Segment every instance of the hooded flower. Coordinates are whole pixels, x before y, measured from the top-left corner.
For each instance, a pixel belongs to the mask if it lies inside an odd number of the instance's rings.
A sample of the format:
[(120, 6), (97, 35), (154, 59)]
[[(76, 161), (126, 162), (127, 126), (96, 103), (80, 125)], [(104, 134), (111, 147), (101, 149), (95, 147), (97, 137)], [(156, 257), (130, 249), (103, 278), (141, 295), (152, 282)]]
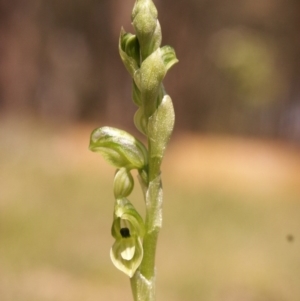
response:
[(122, 168), (123, 167), (129, 170), (134, 169), (143, 169), (147, 164), (147, 151), (143, 143), (125, 131), (110, 127), (105, 126), (94, 130), (91, 135), (89, 149), (92, 151), (100, 153), (106, 160), (114, 166), (118, 168)]
[(112, 236), (116, 239), (110, 251), (110, 256), (113, 263), (117, 268), (125, 273), (131, 278), (141, 263), (143, 256), (143, 251), (142, 240), (144, 233), (144, 223), (141, 217), (130, 202), (125, 198), (116, 200), (114, 215), (114, 219), (112, 227)]

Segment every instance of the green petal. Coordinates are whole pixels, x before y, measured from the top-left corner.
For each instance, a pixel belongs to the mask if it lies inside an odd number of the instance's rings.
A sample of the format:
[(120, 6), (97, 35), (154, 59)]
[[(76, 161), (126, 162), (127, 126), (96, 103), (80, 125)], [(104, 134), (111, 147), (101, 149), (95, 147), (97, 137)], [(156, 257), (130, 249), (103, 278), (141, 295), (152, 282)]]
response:
[(128, 238), (116, 240), (112, 247), (110, 251), (110, 256), (113, 263), (116, 267), (127, 275), (131, 278), (134, 274), (137, 269), (140, 265), (143, 257), (143, 249), (141, 239), (137, 237), (134, 237), (131, 242), (125, 241), (129, 239)]
[(113, 165), (118, 168), (124, 167), (128, 169), (141, 169), (147, 165), (147, 151), (144, 145), (137, 139), (128, 133), (124, 131), (115, 128), (109, 127), (103, 127), (97, 129), (93, 131), (91, 135), (89, 149), (92, 151), (97, 152), (103, 155), (106, 160)]
[(125, 198), (121, 198), (123, 199), (118, 199), (115, 204), (114, 213), (114, 219), (112, 227), (112, 236), (116, 238), (117, 238), (121, 237), (120, 232), (121, 226), (121, 222), (125, 221), (129, 221), (130, 232), (132, 236), (137, 235), (141, 237), (143, 237), (145, 232), (145, 227), (144, 222), (142, 218), (131, 203)]
[(166, 70), (169, 70), (172, 66), (178, 62), (178, 59), (176, 57), (175, 50), (170, 46), (163, 46), (161, 49), (162, 57)]
[(122, 237), (121, 232), (120, 234), (121, 226), (121, 219), (119, 218), (114, 218), (112, 226), (111, 231), (112, 236), (116, 239), (121, 239)]
[(122, 27), (119, 39), (119, 53), (122, 60), (126, 68), (132, 77), (133, 77), (134, 73), (138, 70), (140, 63), (140, 54), (139, 56), (140, 49), (138, 40), (136, 36), (130, 33), (126, 33)]

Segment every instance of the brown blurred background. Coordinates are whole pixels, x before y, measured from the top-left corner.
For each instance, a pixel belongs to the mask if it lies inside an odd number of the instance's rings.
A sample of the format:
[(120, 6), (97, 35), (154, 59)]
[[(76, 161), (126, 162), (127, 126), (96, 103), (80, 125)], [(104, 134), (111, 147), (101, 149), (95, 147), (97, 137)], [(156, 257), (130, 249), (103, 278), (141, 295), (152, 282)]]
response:
[[(163, 30), (163, 45), (169, 44), (175, 48), (180, 62), (167, 76), (165, 81), (168, 92), (172, 95), (177, 113), (177, 129), (207, 132), (224, 132), (284, 138), (295, 141), (300, 140), (300, 2), (296, 0), (267, 0), (219, 1), (198, 0), (176, 1), (156, 1)], [(0, 109), (2, 114), (26, 114), (66, 121), (107, 119), (107, 121), (131, 126), (131, 116), (135, 109), (131, 101), (131, 81), (118, 56), (117, 42), (121, 26), (132, 32), (129, 18), (134, 1), (58, 0), (49, 1), (35, 0), (0, 0)]]
[[(175, 131), (166, 153), (162, 168), (164, 188), (164, 220), (157, 251), (157, 280), (158, 301), (300, 301), (300, 73), (300, 0), (294, 0), (155, 0), (163, 33), (163, 45), (169, 44), (175, 48), (179, 61), (166, 76), (165, 86), (173, 100), (176, 113)], [(119, 127), (141, 137), (133, 126), (132, 118), (136, 109), (131, 99), (131, 80), (120, 60), (118, 52), (118, 39), (121, 26), (132, 32), (130, 17), (135, 0), (0, 0), (0, 301), (127, 301), (132, 300), (128, 278), (114, 268), (109, 258), (109, 250), (113, 242), (110, 232), (114, 200), (112, 185), (115, 170), (99, 156), (88, 151), (89, 135), (96, 126), (109, 125)], [(137, 184), (130, 199), (143, 216), (144, 206), (140, 190)]]

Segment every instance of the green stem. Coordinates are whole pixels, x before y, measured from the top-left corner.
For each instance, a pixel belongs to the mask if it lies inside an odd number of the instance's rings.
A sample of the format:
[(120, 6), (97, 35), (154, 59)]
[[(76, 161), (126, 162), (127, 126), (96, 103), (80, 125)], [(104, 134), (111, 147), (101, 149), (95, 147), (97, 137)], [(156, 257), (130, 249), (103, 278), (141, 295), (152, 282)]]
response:
[(162, 225), (162, 204), (163, 198), (160, 171), (160, 160), (155, 157), (151, 158), (151, 141), (149, 141), (149, 181), (148, 188), (145, 195), (146, 207), (146, 214), (145, 225), (146, 231), (143, 242), (144, 256), (140, 267), (131, 279), (131, 286), (135, 301), (155, 301), (155, 258), (158, 235)]

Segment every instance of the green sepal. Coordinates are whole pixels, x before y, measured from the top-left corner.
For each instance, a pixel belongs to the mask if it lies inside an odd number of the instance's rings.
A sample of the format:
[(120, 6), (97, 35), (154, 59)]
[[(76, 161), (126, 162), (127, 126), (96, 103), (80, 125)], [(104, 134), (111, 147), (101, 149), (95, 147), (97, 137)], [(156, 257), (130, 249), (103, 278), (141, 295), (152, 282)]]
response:
[(114, 187), (113, 185), (114, 195), (116, 199), (117, 199), (126, 197), (130, 195), (133, 189), (134, 185), (134, 181), (130, 171), (125, 168), (121, 168), (116, 171), (116, 173), (114, 179)]
[[(143, 258), (143, 252), (142, 239), (145, 232), (145, 228), (143, 220), (130, 202), (125, 198), (117, 199), (114, 210), (114, 219), (112, 227), (112, 235), (116, 240), (111, 249), (110, 253), (111, 259), (113, 263), (118, 269), (122, 271), (130, 277), (132, 277), (139, 266)], [(122, 235), (122, 230), (127, 230), (127, 235)]]
[(161, 104), (158, 107), (154, 114), (149, 118), (148, 127), (148, 136), (151, 141), (155, 141), (152, 143), (151, 156), (152, 158), (156, 157), (162, 160), (164, 153), (165, 149), (169, 140), (174, 127), (175, 117), (173, 105), (172, 101), (169, 95), (165, 95), (162, 100)]
[(124, 32), (126, 31), (122, 28), (120, 33), (119, 42), (119, 53), (122, 60), (126, 68), (132, 77), (133, 77), (134, 73), (139, 69), (140, 61), (140, 49), (139, 42), (136, 36), (130, 33)]
[(141, 92), (142, 100), (142, 104), (144, 107), (146, 117), (150, 117), (156, 109), (157, 103), (157, 99), (160, 88), (160, 85), (166, 73), (166, 69), (162, 57), (160, 48), (159, 48), (154, 52), (142, 63), (141, 67), (134, 75), (134, 79), (136, 84), (138, 88)]
[(104, 158), (107, 161), (114, 166), (118, 168), (135, 169), (140, 169), (144, 168), (147, 164), (147, 160), (148, 152), (143, 143), (128, 133), (124, 131), (115, 128), (109, 127), (103, 127), (94, 130), (91, 135), (89, 148), (91, 151), (100, 153)]
[(165, 46), (161, 47), (162, 58), (167, 72), (174, 64), (178, 63), (178, 60), (176, 56), (175, 50), (170, 46)]

